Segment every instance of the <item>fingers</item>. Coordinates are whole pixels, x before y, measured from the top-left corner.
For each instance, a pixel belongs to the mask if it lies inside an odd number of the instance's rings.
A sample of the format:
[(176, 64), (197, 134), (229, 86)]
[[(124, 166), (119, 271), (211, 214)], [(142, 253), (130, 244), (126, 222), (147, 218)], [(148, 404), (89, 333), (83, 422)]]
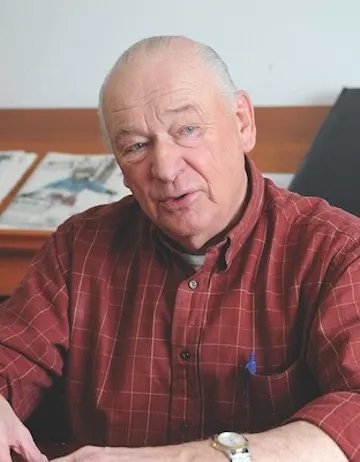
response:
[(17, 438), (14, 444), (11, 445), (11, 447), (16, 453), (20, 455), (24, 458), (26, 462), (47, 462), (48, 460), (46, 456), (42, 454), (36, 445), (28, 429), (24, 425), (19, 422), (20, 426), (17, 433)]
[(0, 462), (11, 462), (10, 450), (12, 450), (19, 455), (27, 462), (44, 462), (48, 460), (40, 451), (35, 444), (29, 431), (16, 415), (8, 401), (0, 395)]
[(12, 459), (10, 454), (10, 450), (7, 444), (4, 444), (4, 443), (0, 441), (0, 460), (3, 462), (12, 462)]

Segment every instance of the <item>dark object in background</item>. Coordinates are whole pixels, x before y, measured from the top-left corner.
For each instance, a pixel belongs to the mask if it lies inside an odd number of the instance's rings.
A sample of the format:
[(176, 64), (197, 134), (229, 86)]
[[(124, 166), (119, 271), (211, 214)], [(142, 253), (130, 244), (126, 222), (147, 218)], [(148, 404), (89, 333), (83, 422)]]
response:
[(317, 196), (325, 199), (331, 204), (360, 217), (360, 89), (350, 89), (344, 88), (326, 117), (309, 150), (298, 170), (295, 174), (289, 186), (289, 190), (308, 196)]

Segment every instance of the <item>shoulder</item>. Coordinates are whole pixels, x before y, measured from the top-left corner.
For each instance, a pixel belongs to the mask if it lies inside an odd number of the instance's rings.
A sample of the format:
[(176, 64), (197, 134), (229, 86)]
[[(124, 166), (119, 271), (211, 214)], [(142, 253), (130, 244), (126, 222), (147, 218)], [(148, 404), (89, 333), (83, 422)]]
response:
[(332, 206), (324, 199), (317, 197), (308, 197), (277, 187), (272, 184), (266, 184), (265, 189), (265, 208), (269, 214), (276, 215), (281, 220), (287, 223), (292, 227), (301, 229), (309, 233), (316, 232), (334, 236), (342, 236), (354, 240), (360, 240), (360, 218), (353, 215), (339, 208)]
[(326, 200), (316, 197), (306, 197), (275, 186), (268, 181), (265, 185), (265, 203), (264, 212), (267, 222), (273, 223), (273, 233), (281, 240), (285, 242), (301, 255), (311, 257), (319, 256), (334, 262), (349, 262), (360, 257), (360, 218), (329, 204)]
[(149, 221), (140, 208), (133, 196), (127, 196), (119, 201), (109, 204), (97, 206), (89, 209), (68, 219), (56, 230), (55, 235), (58, 238), (64, 237), (73, 244), (79, 244), (84, 243), (108, 245), (113, 242), (116, 237), (117, 242), (129, 239), (133, 241), (134, 237), (138, 236), (140, 231)]
[(128, 217), (134, 214), (139, 207), (136, 201), (132, 195), (129, 195), (118, 201), (107, 204), (96, 206), (88, 209), (81, 213), (75, 215), (68, 219), (64, 224), (74, 226), (92, 226), (92, 224), (101, 222), (103, 224), (117, 221), (122, 217)]

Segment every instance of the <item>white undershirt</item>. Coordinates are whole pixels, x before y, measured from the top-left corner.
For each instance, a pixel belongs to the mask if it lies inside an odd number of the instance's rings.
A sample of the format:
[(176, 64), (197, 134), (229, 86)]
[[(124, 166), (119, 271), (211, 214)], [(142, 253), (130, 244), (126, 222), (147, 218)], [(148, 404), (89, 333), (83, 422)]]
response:
[(198, 271), (203, 264), (206, 256), (201, 254), (200, 255), (196, 254), (192, 254), (184, 253), (182, 256), (186, 262), (192, 266), (195, 270), (196, 271)]

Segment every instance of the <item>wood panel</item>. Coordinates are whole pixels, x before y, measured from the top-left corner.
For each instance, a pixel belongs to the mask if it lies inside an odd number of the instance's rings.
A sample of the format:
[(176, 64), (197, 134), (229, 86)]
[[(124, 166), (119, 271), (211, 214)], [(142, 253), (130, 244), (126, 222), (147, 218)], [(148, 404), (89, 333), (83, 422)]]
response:
[[(0, 150), (10, 150), (23, 149), (41, 154), (51, 150), (55, 151), (79, 153), (97, 153), (106, 151), (100, 135), (96, 109), (14, 109), (12, 110), (0, 110)], [(259, 107), (255, 110), (257, 125), (257, 144), (251, 155), (260, 170), (264, 172), (292, 172), (296, 170), (329, 110), (329, 107)], [(41, 246), (48, 235), (46, 232), (0, 231), (0, 295), (9, 295), (22, 278), (33, 255)], [(10, 197), (3, 207), (12, 199)]]

